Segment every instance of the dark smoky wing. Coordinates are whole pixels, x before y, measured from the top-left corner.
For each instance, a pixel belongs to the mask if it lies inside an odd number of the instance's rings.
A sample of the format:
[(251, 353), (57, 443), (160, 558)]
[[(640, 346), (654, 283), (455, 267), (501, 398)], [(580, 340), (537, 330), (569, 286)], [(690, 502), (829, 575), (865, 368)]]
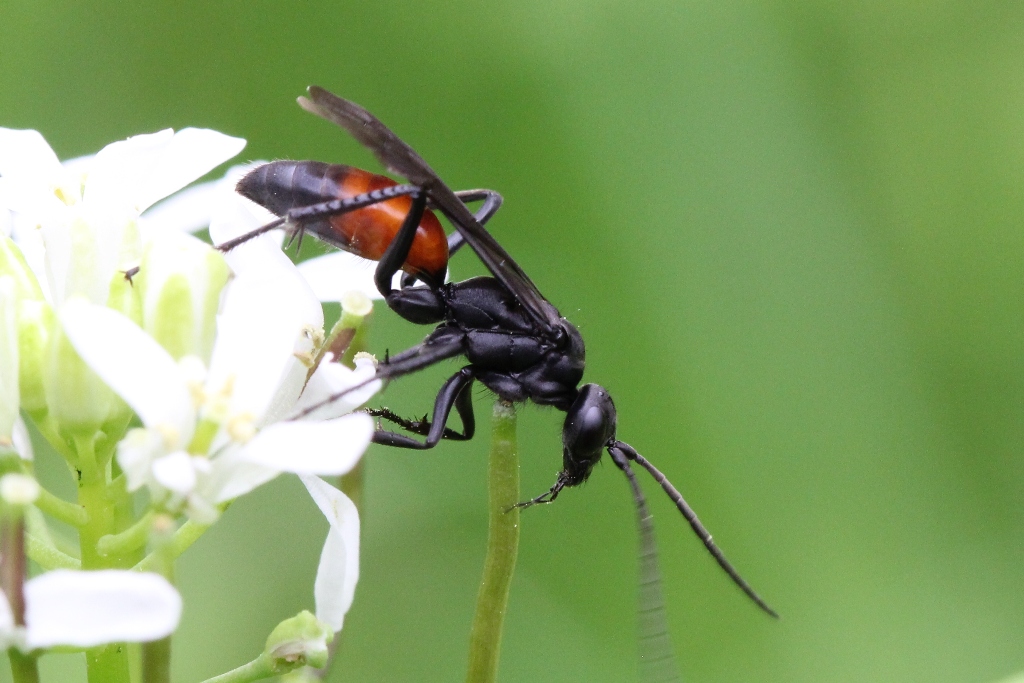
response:
[(356, 103), (341, 98), (318, 86), (309, 86), (309, 98), (299, 97), (298, 102), (302, 108), (340, 126), (371, 151), (380, 162), (390, 171), (403, 176), (414, 184), (428, 186), (440, 182), (437, 175), (421, 157), (373, 115)]
[(301, 97), (297, 101), (306, 110), (340, 126), (371, 151), (387, 169), (426, 189), (433, 203), (455, 226), (491, 273), (513, 293), (537, 322), (548, 327), (556, 327), (560, 322), (556, 311), (546, 300), (531, 280), (499, 243), (477, 222), (469, 210), (419, 155), (373, 115), (357, 104), (339, 97), (318, 86), (310, 86), (309, 98)]

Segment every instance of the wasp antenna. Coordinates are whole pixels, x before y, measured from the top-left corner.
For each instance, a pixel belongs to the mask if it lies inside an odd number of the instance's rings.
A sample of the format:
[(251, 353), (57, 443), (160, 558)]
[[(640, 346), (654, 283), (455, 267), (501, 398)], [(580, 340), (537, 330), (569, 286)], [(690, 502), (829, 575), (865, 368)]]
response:
[(772, 617), (778, 619), (778, 613), (767, 604), (741, 576), (725, 557), (720, 548), (713, 542), (711, 534), (702, 524), (694, 511), (685, 500), (682, 495), (660, 471), (630, 446), (623, 442), (616, 441), (608, 450), (616, 458), (615, 451), (619, 451), (622, 457), (635, 462), (647, 471), (663, 489), (679, 510), (719, 565), (733, 581), (755, 604)]
[(615, 462), (628, 478), (636, 508), (640, 556), (638, 618), (640, 664), (643, 671), (642, 680), (669, 683), (680, 680), (667, 623), (652, 517), (639, 484), (626, 456), (610, 451)]

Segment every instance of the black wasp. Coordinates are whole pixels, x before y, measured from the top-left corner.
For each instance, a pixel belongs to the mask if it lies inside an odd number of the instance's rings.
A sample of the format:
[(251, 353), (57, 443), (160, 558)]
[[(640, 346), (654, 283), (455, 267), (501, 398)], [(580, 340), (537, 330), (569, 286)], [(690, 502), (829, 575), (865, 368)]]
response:
[[(773, 618), (778, 616), (734, 569), (677, 489), (653, 465), (628, 444), (616, 439), (616, 410), (608, 391), (595, 383), (580, 385), (584, 371), (584, 343), (579, 331), (550, 304), (516, 262), (483, 227), (501, 206), (502, 196), (491, 190), (452, 191), (417, 153), (364, 108), (313, 85), (299, 103), (306, 110), (340, 126), (371, 151), (388, 170), (408, 180), (407, 185), (353, 167), (310, 161), (277, 161), (255, 168), (238, 183), (237, 191), (281, 217), (276, 221), (218, 247), (225, 251), (261, 232), (280, 227), (311, 234), (336, 247), (376, 261), (375, 284), (392, 310), (412, 323), (437, 326), (421, 344), (389, 358), (378, 367), (377, 378), (388, 380), (407, 375), (447, 359), (464, 356), (468, 362), (445, 382), (437, 395), (431, 421), (407, 421), (386, 410), (369, 411), (424, 439), (385, 430), (376, 431), (373, 442), (404, 448), (430, 449), (444, 439), (465, 440), (473, 438), (475, 426), (470, 387), (477, 380), (504, 400), (552, 406), (565, 412), (562, 468), (550, 489), (518, 507), (553, 502), (563, 489), (584, 483), (605, 450), (627, 477), (637, 506), (643, 555), (643, 576), (653, 584), (651, 599), (659, 599), (653, 533), (646, 503), (630, 463), (643, 467), (666, 492), (720, 566), (749, 598)], [(493, 276), (444, 284), (449, 256), (467, 242)], [(431, 208), (442, 213), (457, 229), (448, 238)], [(445, 427), (453, 407), (462, 421), (462, 432)], [(393, 275), (405, 270), (399, 289), (392, 287)], [(474, 215), (465, 204), (482, 200), (483, 204)]]

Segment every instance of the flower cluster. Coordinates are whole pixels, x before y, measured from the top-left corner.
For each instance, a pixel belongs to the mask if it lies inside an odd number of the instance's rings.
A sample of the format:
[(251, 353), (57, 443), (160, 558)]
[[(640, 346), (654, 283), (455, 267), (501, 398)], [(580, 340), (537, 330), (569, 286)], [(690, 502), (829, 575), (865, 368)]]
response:
[[(79, 501), (70, 504), (41, 489), (32, 497), (0, 501), (7, 532), (24, 527), (26, 553), (47, 572), (20, 585), (3, 585), (0, 605), (0, 645), (16, 644), (26, 651), (53, 646), (95, 647), (110, 642), (155, 640), (176, 628), (182, 602), (173, 586), (159, 574), (139, 570), (164, 568), (234, 500), (282, 473), (297, 473), (330, 523), (315, 586), (316, 619), (327, 639), (341, 627), (358, 577), (359, 517), (350, 499), (319, 476), (345, 474), (357, 463), (373, 435), (371, 418), (351, 411), (379, 389), (375, 382), (297, 419), (290, 419), (330, 395), (373, 377), (373, 359), (360, 359), (351, 370), (325, 353), (321, 298), (338, 300), (354, 291), (375, 294), (369, 267), (336, 254), (297, 269), (281, 251), (279, 239), (268, 233), (224, 255), (188, 233), (207, 226), (216, 243), (247, 232), (273, 217), (233, 192), (234, 181), (245, 169), (233, 169), (221, 180), (182, 189), (241, 151), (245, 141), (208, 130), (163, 131), (110, 144), (94, 156), (61, 163), (38, 132), (0, 129), (0, 475), (33, 476), (32, 450), (23, 419), (27, 417), (79, 477)], [(42, 512), (78, 528), (79, 557), (57, 549)], [(147, 512), (133, 520), (115, 510), (131, 509), (131, 495), (147, 492)], [(357, 293), (355, 309), (370, 309)]]

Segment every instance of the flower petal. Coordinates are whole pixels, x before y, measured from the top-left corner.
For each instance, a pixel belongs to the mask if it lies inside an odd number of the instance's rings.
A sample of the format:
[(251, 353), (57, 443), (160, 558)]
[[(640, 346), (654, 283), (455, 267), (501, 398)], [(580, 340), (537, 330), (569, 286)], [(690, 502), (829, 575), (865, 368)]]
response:
[(96, 374), (131, 406), (147, 427), (160, 429), (169, 439), (171, 447), (182, 447), (191, 439), (195, 421), (195, 409), (190, 392), (176, 363), (162, 347), (127, 317), (110, 309), (74, 297), (59, 311), (63, 327), (74, 348)]
[(95, 158), (95, 153), (63, 160), (61, 163), (65, 173), (70, 177), (79, 179), (83, 181), (87, 177), (88, 173), (91, 168)]
[(134, 491), (149, 483), (151, 479), (152, 470), (151, 466), (154, 459), (165, 453), (166, 445), (163, 436), (155, 429), (136, 428), (129, 431), (123, 439), (117, 444), (117, 455), (118, 463), (127, 478), (127, 491)]
[[(371, 299), (383, 299), (373, 280), (376, 263), (344, 251), (337, 251), (298, 263), (298, 270), (306, 280), (319, 300), (325, 302), (337, 302), (349, 291), (360, 291)], [(400, 271), (395, 276), (394, 287), (399, 287), (401, 277), (405, 274)]]
[(209, 476), (201, 481), (199, 494), (205, 499), (217, 504), (232, 500), (249, 492), (278, 476), (281, 470), (248, 461), (241, 454), (242, 448), (235, 448), (219, 455), (211, 461), (211, 471)]
[(189, 494), (195, 487), (197, 478), (195, 469), (193, 466), (192, 459), (186, 451), (177, 451), (153, 461), (152, 466), (153, 477), (159, 484), (173, 492), (184, 495)]
[(367, 415), (360, 413), (322, 422), (279, 422), (264, 428), (242, 449), (241, 457), (250, 462), (280, 471), (304, 474), (341, 475), (351, 470), (368, 446), (374, 431), (373, 420)]
[(37, 178), (52, 178), (60, 173), (61, 165), (55, 153), (38, 131), (29, 129), (23, 130), (0, 128), (0, 175), (6, 177), (27, 176)]
[(344, 617), (351, 606), (359, 576), (359, 557), (360, 533), (358, 512), (352, 501), (342, 492), (317, 477), (303, 475), (302, 480), (313, 499), (327, 518), (331, 526), (322, 551), (314, 587), (317, 619), (331, 626), (335, 632), (341, 630)]
[(65, 191), (73, 196), (66, 198), (72, 202), (78, 195), (76, 188), (65, 187), (67, 178), (56, 155), (40, 133), (34, 130), (17, 130), (0, 128), (0, 174), (4, 179), (3, 199), (8, 208), (16, 211), (36, 209), (38, 203), (53, 204), (58, 202), (56, 191)]
[(157, 234), (161, 232), (196, 232), (209, 226), (217, 202), (222, 199), (221, 180), (216, 180), (195, 185), (187, 188), (156, 204), (143, 214), (141, 224), (148, 234)]
[(129, 208), (137, 214), (192, 182), (235, 155), (245, 146), (245, 140), (228, 136), (209, 129), (186, 128), (175, 134), (170, 129), (147, 135), (139, 135), (107, 146), (97, 154), (90, 172), (83, 201), (92, 204), (118, 204)]
[[(253, 231), (277, 218), (268, 211), (239, 195), (231, 187), (230, 197), (217, 206), (210, 224), (210, 238), (214, 245), (219, 245)], [(270, 261), (272, 265), (286, 258), (281, 252), (285, 231), (276, 229), (251, 238), (224, 254), (235, 273), (261, 272), (263, 262)]]
[(176, 627), (180, 619), (182, 603), (179, 593), (167, 580), (156, 574), (122, 570), (86, 571), (54, 570), (28, 581), (25, 586), (26, 602), (27, 645), (33, 648), (67, 645), (85, 647), (120, 641), (147, 642), (169, 635)]
[[(322, 334), (323, 310), (288, 260), (278, 251), (284, 262), (263, 272), (238, 276), (227, 285), (222, 314), (218, 318), (216, 343), (212, 354), (207, 385), (212, 393), (229, 386), (233, 388), (230, 395), (232, 414), (248, 413), (258, 424), (267, 412), (286, 378), (298, 376), (302, 380), (304, 373), (295, 373), (295, 366), (301, 362), (294, 354), (297, 342), (312, 333)], [(289, 388), (295, 396), (302, 384), (295, 386), (290, 381)]]
[(13, 448), (22, 460), (31, 461), (35, 458), (31, 439), (24, 420), (19, 416), (14, 425), (12, 437), (13, 444)]

